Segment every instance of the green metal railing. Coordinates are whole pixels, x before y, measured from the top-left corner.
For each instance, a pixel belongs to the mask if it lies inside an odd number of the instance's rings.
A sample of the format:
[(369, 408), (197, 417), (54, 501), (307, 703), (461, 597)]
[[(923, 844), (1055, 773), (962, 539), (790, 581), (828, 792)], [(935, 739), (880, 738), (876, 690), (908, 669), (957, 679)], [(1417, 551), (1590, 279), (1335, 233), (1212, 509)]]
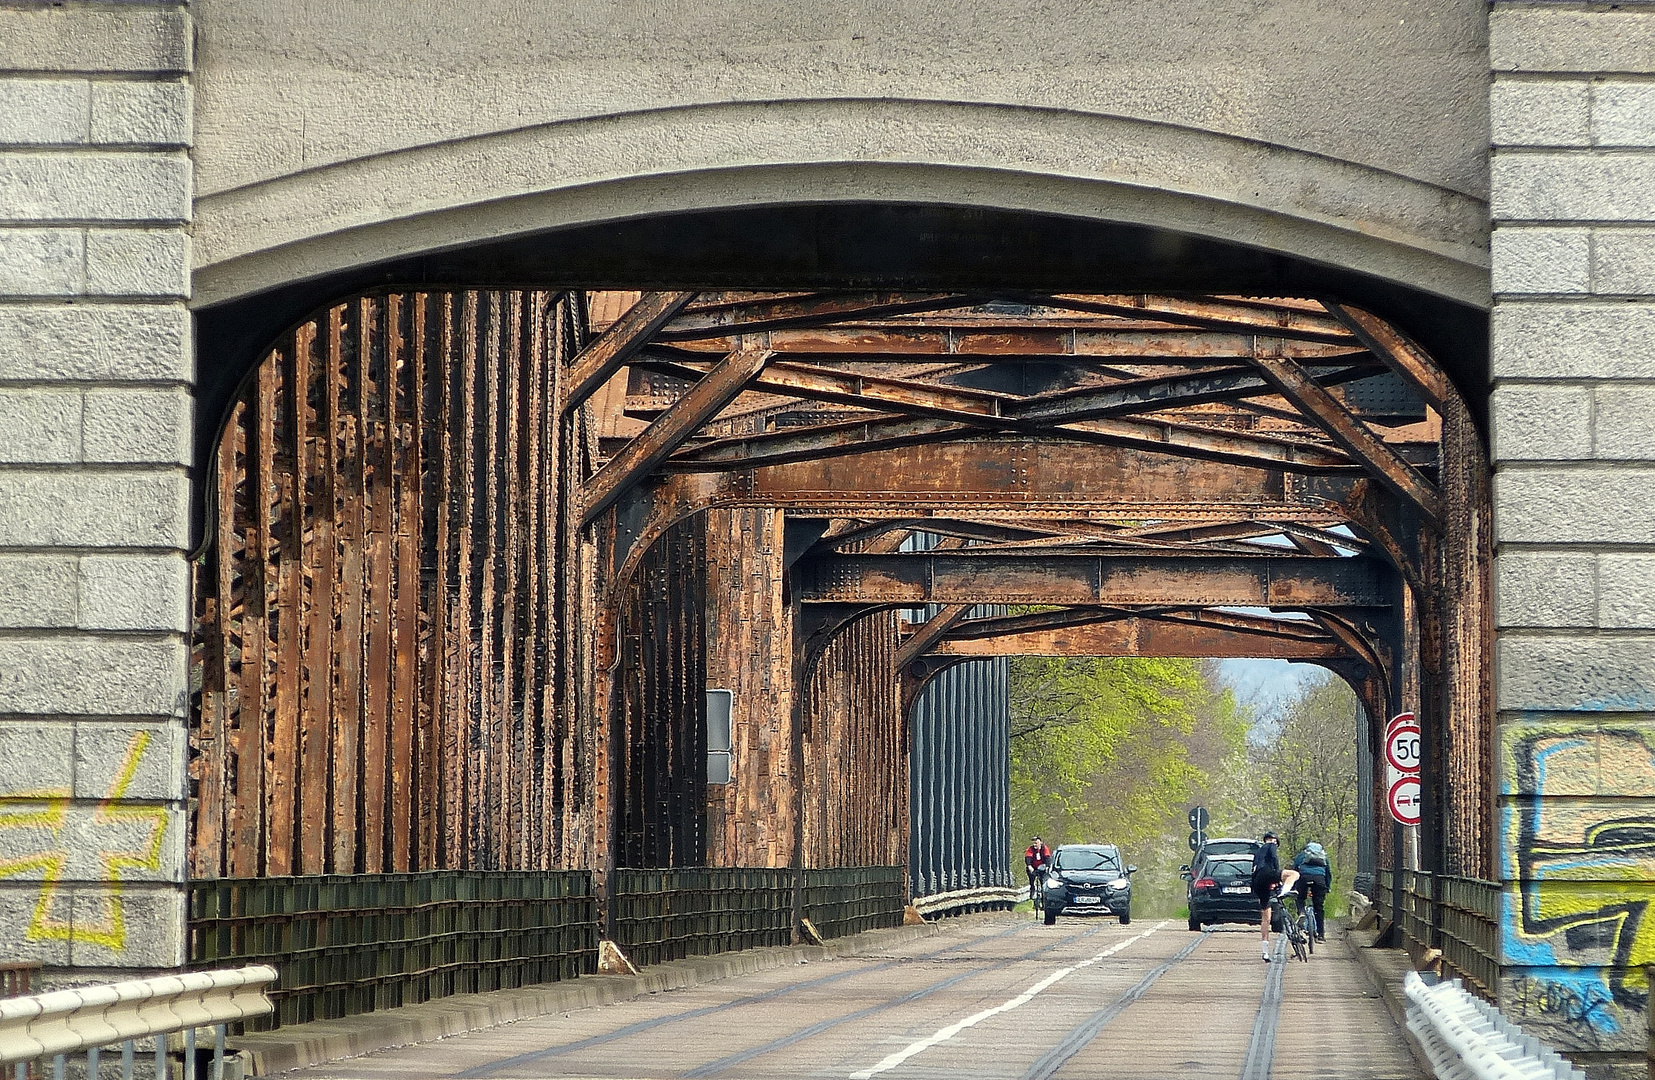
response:
[(281, 971), (273, 1014), (247, 1026), (259, 1029), (397, 1007), (443, 997), (562, 980), (596, 970), (597, 920), (590, 873), (583, 871), (531, 872), (436, 871), (415, 873), (200, 880), (190, 883), (190, 966), (201, 967), (270, 963)]
[[(624, 869), (614, 871), (611, 936), (635, 965), (654, 964), (696, 955), (791, 943), (795, 871), (788, 869), (708, 868)], [(805, 871), (804, 915), (825, 939), (900, 924), (907, 900), (903, 867), (861, 867)]]
[(900, 925), (908, 900), (903, 867), (862, 867), (806, 871), (804, 913), (824, 938), (834, 938), (873, 929)]
[[(1404, 935), (1419, 947), (1439, 949), (1449, 972), (1464, 979), (1474, 992), (1493, 1001), (1498, 983), (1501, 904), (1501, 888), (1497, 882), (1408, 870), (1403, 870), (1401, 911), (1398, 923)], [(1391, 870), (1379, 869), (1376, 875), (1377, 907), (1382, 921), (1391, 921), (1393, 878)]]

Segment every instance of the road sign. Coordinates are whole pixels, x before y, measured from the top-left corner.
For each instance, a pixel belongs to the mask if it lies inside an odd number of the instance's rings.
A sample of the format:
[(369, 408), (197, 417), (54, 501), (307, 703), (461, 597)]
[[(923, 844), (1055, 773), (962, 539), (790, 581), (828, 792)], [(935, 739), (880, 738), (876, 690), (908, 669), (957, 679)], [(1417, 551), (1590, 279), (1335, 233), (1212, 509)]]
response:
[(1421, 821), (1421, 790), (1419, 777), (1415, 774), (1401, 776), (1390, 787), (1387, 794), (1387, 803), (1390, 813), (1397, 822), (1405, 826), (1418, 826)]
[(1400, 773), (1417, 775), (1420, 769), (1421, 731), (1415, 724), (1393, 725), (1387, 733), (1385, 745), (1385, 756), (1387, 763)]
[(1210, 822), (1210, 818), (1207, 808), (1198, 806), (1191, 809), (1188, 814), (1188, 822), (1191, 829), (1197, 832), (1205, 832)]
[(1387, 735), (1398, 726), (1408, 725), (1417, 727), (1418, 726), (1415, 714), (1410, 711), (1400, 713), (1390, 719), (1387, 724), (1386, 729)]
[(1200, 846), (1206, 842), (1207, 838), (1206, 834), (1201, 831), (1191, 831), (1188, 837), (1188, 843), (1192, 852), (1199, 850)]

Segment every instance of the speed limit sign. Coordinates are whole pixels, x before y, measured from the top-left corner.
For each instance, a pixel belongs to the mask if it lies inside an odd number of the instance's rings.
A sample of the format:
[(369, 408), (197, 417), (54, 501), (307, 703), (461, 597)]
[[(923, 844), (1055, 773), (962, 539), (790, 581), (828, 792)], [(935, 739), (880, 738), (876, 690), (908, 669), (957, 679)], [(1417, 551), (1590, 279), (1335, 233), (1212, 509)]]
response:
[(1412, 724), (1394, 725), (1387, 734), (1385, 749), (1385, 757), (1388, 764), (1402, 774), (1417, 774), (1420, 768), (1421, 734), (1419, 727)]
[(1418, 775), (1404, 775), (1391, 785), (1387, 794), (1388, 809), (1395, 820), (1405, 826), (1418, 826), (1421, 821), (1421, 789)]

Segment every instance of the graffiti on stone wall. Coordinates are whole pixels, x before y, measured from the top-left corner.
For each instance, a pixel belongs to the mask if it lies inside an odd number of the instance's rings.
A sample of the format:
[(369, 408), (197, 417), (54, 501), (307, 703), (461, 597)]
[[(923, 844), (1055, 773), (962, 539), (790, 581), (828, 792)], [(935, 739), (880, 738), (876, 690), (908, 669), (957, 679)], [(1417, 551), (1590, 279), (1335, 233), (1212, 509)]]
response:
[[(60, 941), (101, 946), (118, 952), (127, 946), (127, 923), (121, 887), (131, 875), (160, 871), (168, 817), (167, 807), (126, 803), (126, 796), (154, 733), (134, 732), (114, 778), (90, 815), (89, 837), (77, 836), (74, 829), (72, 792), (65, 788), (17, 792), (0, 801), (0, 830), (7, 842), (0, 856), (0, 878), (38, 877), (40, 889), (24, 934), (25, 941)], [(83, 905), (78, 912), (63, 882), (85, 880), (102, 882), (100, 911), (93, 912)]]
[(1510, 986), (1522, 1011), (1548, 1014), (1597, 1039), (1620, 1035), (1628, 1011), (1646, 1009), (1649, 993), (1643, 966), (1655, 960), (1655, 926), (1648, 917), (1655, 894), (1655, 813), (1633, 799), (1655, 794), (1655, 731), (1578, 720), (1520, 726), (1505, 733), (1506, 797), (1503, 820), (1505, 876), (1516, 884), (1506, 892), (1502, 946), (1505, 964), (1526, 969)]

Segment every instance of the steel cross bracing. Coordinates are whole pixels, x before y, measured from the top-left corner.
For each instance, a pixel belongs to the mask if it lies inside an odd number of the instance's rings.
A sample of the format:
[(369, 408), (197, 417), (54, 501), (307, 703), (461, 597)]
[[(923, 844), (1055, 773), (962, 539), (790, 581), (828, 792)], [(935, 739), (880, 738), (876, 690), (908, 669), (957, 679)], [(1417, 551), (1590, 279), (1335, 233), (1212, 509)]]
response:
[[(644, 294), (575, 361), (577, 371), (624, 356), (631, 366), (613, 379), (600, 468), (589, 483), (588, 521), (615, 503), (613, 574), (625, 579), (640, 552), (675, 521), (712, 506), (768, 506), (823, 522), (822, 537), (795, 566), (802, 602), (1088, 603), (1262, 606), (1303, 611), (1321, 628), (1333, 608), (1392, 606), (1384, 559), (1412, 564), (1418, 556), (1381, 529), (1380, 517), (1405, 518), (1412, 533), (1439, 520), (1437, 416), (1419, 397), (1440, 405), (1428, 357), (1382, 321), (1351, 307), (1291, 299), (1076, 295), (1030, 296), (707, 292)], [(1376, 661), (1373, 620), (1336, 623), (1311, 645), (1300, 632), (1267, 625), (1222, 629), (1152, 618), (1146, 623), (1068, 636), (1068, 648), (1231, 651), (1245, 646), (1368, 667)], [(854, 553), (918, 527), (961, 541), (940, 581), (935, 556), (858, 562)], [(1058, 647), (1055, 638), (1012, 634), (1003, 648)], [(1357, 598), (1324, 579), (1366, 575)], [(892, 585), (912, 572), (928, 575), (926, 587)], [(949, 640), (933, 627), (928, 650)], [(1389, 395), (1354, 392), (1390, 383)]]

